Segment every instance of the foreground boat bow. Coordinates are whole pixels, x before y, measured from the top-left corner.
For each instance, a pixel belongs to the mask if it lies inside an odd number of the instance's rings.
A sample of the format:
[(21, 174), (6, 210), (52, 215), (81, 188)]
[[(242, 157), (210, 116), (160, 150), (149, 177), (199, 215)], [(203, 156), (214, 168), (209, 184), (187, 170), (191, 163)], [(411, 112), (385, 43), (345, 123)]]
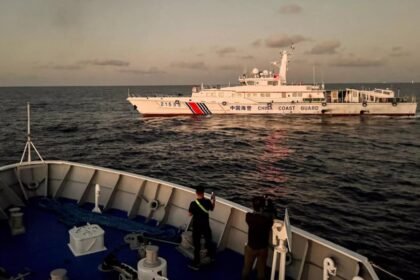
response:
[[(0, 203), (0, 218), (9, 219), (8, 209), (16, 206), (25, 207), (30, 200), (40, 197), (48, 197), (56, 200), (65, 199), (73, 202), (76, 206), (95, 205), (95, 184), (101, 185), (100, 207), (106, 213), (115, 210), (125, 214), (127, 219), (133, 219), (140, 216), (155, 223), (147, 223), (160, 227), (167, 225), (176, 228), (188, 228), (188, 205), (196, 196), (192, 189), (182, 186), (140, 175), (89, 165), (63, 161), (39, 161), (5, 166), (0, 168), (0, 190), (3, 194)], [(379, 279), (367, 258), (333, 243), (298, 228), (291, 226), (291, 242), (292, 252), (285, 268), (285, 274), (292, 279), (320, 279), (325, 272), (326, 266), (324, 262), (327, 258), (333, 261), (337, 279)], [(247, 226), (245, 222), (245, 215), (250, 209), (224, 199), (218, 198), (210, 220), (214, 241), (217, 245), (219, 252), (230, 250), (238, 254), (243, 254), (243, 249), (247, 239)], [(54, 263), (51, 259), (43, 258), (45, 268), (54, 269)], [(37, 245), (33, 244), (29, 246), (20, 246), (15, 250), (22, 250), (21, 254), (26, 254), (25, 250)], [(169, 278), (177, 279), (180, 275), (176, 273), (176, 268), (172, 268)], [(49, 237), (45, 235), (36, 237), (40, 243), (47, 242)], [(34, 220), (25, 223), (28, 229), (38, 221)], [(2, 259), (6, 258), (8, 253), (2, 250)], [(235, 268), (240, 276), (241, 267), (240, 265)], [(99, 277), (100, 273), (94, 266), (93, 270)], [(107, 233), (105, 233), (105, 245), (107, 242)], [(61, 237), (64, 241), (68, 236)], [(168, 262), (169, 268), (172, 263)]]

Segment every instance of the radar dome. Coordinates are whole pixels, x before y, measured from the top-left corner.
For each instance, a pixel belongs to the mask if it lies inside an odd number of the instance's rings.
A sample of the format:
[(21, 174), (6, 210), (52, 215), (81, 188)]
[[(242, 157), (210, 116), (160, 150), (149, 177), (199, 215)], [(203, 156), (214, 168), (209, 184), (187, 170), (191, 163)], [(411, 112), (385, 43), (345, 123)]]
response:
[(252, 71), (252, 73), (256, 75), (256, 74), (260, 73), (259, 72), (258, 68), (254, 68)]
[(268, 76), (269, 73), (268, 70), (263, 70), (263, 74), (264, 76)]

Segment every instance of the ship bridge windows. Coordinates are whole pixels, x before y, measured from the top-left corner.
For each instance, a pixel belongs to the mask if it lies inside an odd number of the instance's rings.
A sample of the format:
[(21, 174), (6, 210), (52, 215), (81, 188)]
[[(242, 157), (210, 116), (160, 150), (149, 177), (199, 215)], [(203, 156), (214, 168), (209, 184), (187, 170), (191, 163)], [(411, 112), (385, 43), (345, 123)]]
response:
[(308, 103), (313, 102), (322, 102), (326, 100), (323, 98), (303, 98), (303, 102), (310, 102)]
[(390, 95), (394, 92), (391, 90), (376, 89), (372, 92), (386, 95)]
[(268, 81), (268, 85), (277, 86), (278, 85), (278, 81)]

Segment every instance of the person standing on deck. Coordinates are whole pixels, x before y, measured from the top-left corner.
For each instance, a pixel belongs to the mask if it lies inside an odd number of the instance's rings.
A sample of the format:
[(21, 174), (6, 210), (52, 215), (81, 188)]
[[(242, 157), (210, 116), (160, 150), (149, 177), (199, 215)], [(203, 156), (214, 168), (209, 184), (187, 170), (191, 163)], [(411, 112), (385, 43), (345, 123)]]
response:
[(193, 262), (189, 266), (191, 269), (198, 270), (200, 266), (200, 256), (201, 244), (200, 242), (202, 234), (205, 239), (205, 246), (208, 252), (209, 257), (212, 259), (214, 258), (214, 249), (212, 241), (212, 236), (211, 229), (209, 223), (209, 211), (213, 211), (215, 206), (215, 196), (213, 192), (210, 200), (204, 197), (204, 187), (196, 187), (196, 200), (191, 202), (189, 208), (189, 213), (192, 217), (193, 235), (194, 257)]
[(273, 223), (273, 215), (269, 213), (264, 212), (265, 199), (262, 197), (254, 197), (252, 202), (254, 211), (255, 212), (246, 214), (246, 221), (248, 225), (248, 241), (245, 247), (244, 258), (244, 265), (242, 273), (242, 280), (249, 279), (255, 258), (257, 261), (256, 267), (257, 269), (257, 279), (261, 280), (265, 278), (266, 263), (268, 254), (269, 238), (270, 231)]

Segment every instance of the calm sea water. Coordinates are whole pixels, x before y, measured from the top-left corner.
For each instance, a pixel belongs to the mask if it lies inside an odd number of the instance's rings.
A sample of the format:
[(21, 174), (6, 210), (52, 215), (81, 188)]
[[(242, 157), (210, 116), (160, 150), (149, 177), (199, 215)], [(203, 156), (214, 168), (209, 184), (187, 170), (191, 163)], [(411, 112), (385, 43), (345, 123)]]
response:
[[(33, 141), (45, 159), (61, 159), (113, 168), (141, 174), (192, 187), (201, 185), (220, 196), (248, 206), (253, 195), (269, 194), (280, 212), (289, 207), (292, 224), (365, 255), (375, 263), (406, 279), (420, 279), (420, 219), (420, 117), (332, 117), (260, 116), (215, 116), (199, 118), (190, 117), (142, 119), (126, 100), (127, 90), (138, 95), (190, 94), (190, 86), (131, 87), (50, 87), (0, 88), (0, 166), (19, 161), (25, 143), (26, 117), (26, 102), (32, 103), (32, 127)], [(420, 99), (420, 84), (381, 84), (380, 87), (390, 87)], [(350, 85), (359, 88), (374, 87), (379, 85)]]

